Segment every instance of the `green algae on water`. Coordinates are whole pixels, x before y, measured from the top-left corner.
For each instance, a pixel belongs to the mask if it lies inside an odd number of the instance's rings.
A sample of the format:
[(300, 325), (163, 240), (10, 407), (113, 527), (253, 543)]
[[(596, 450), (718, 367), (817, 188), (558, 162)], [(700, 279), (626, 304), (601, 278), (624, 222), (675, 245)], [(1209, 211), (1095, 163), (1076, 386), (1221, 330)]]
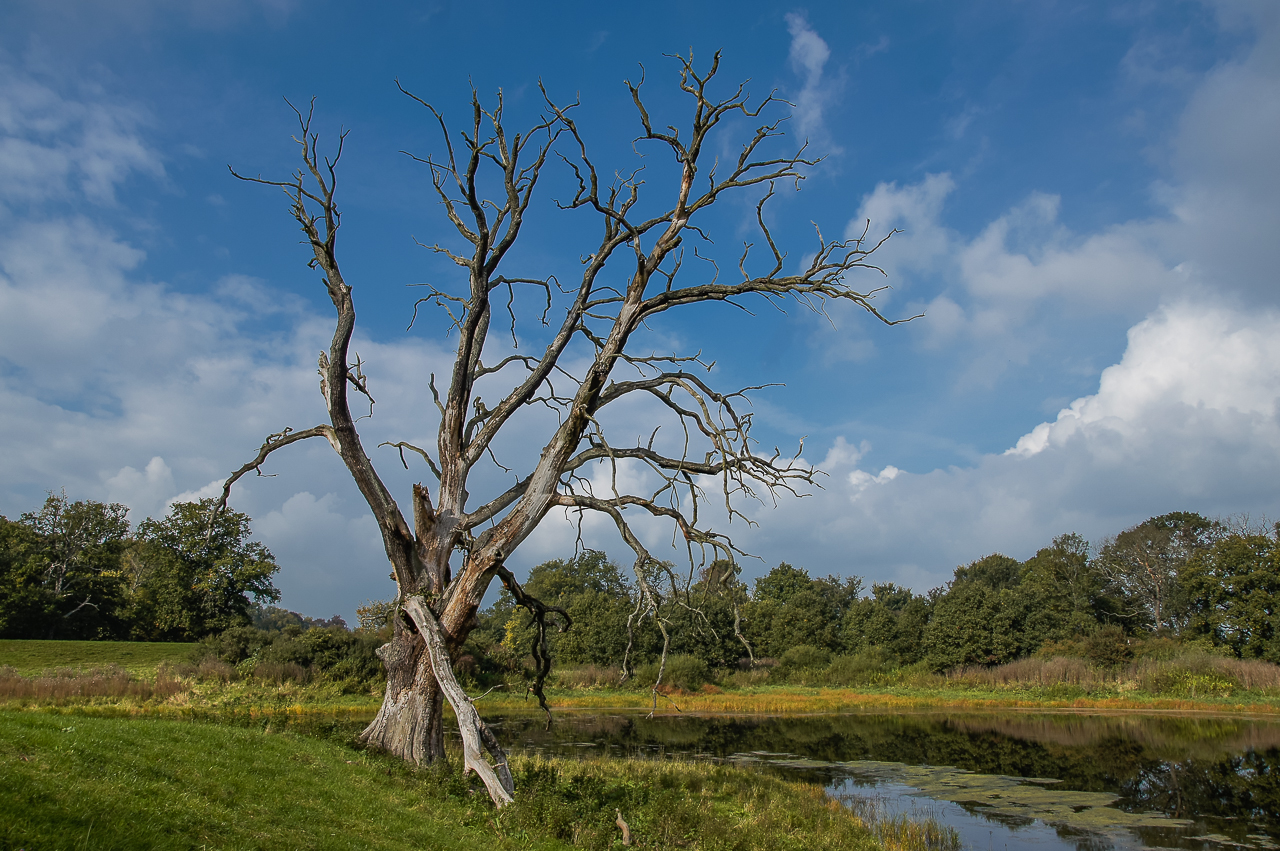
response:
[(1076, 791), (1054, 788), (1061, 781), (1045, 778), (1023, 778), (1004, 775), (986, 775), (951, 767), (909, 766), (898, 763), (858, 760), (838, 763), (856, 775), (869, 776), (910, 786), (927, 796), (960, 804), (974, 804), (982, 807), (984, 814), (1015, 819), (1039, 820), (1051, 825), (1095, 831), (1119, 828), (1155, 827), (1171, 828), (1192, 826), (1195, 822), (1170, 817), (1162, 813), (1130, 813), (1112, 806), (1119, 798), (1112, 793)]
[(980, 807), (982, 814), (1006, 822), (1023, 823), (1039, 820), (1050, 825), (1095, 832), (1126, 828), (1176, 828), (1193, 826), (1194, 822), (1155, 812), (1130, 813), (1113, 806), (1119, 796), (1110, 793), (1077, 791), (1055, 788), (1062, 781), (1050, 778), (1030, 778), (983, 774), (948, 766), (914, 766), (901, 763), (870, 760), (831, 762), (800, 758), (794, 755), (754, 752), (733, 755), (732, 761), (765, 763), (782, 767), (804, 769), (827, 767), (844, 768), (857, 777), (897, 783), (915, 788), (921, 796)]

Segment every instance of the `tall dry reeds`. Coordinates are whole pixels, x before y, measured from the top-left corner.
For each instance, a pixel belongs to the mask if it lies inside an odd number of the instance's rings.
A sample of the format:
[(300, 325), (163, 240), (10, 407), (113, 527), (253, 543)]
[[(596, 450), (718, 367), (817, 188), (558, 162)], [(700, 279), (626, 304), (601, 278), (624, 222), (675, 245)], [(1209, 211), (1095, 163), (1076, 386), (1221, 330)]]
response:
[(135, 677), (115, 664), (104, 668), (89, 670), (62, 669), (47, 671), (32, 677), (21, 676), (11, 667), (0, 668), (0, 700), (60, 701), (75, 698), (107, 697), (146, 700), (169, 697), (181, 691), (183, 687), (178, 678), (165, 671), (159, 673), (154, 681)]
[(1228, 697), (1238, 692), (1280, 693), (1280, 666), (1260, 660), (1245, 660), (1222, 656), (1199, 649), (1184, 650), (1180, 654), (1147, 654), (1121, 667), (1092, 664), (1085, 659), (1059, 656), (1026, 658), (995, 667), (966, 667), (954, 669), (945, 674), (946, 684), (955, 687), (1000, 689), (1018, 688), (1078, 690), (1082, 693), (1102, 691), (1141, 691), (1152, 695), (1186, 697)]
[(592, 664), (588, 664), (577, 667), (556, 670), (554, 674), (556, 687), (570, 689), (617, 688), (621, 683), (622, 674), (619, 667), (608, 667)]
[(990, 668), (971, 666), (954, 669), (946, 674), (949, 683), (974, 687), (984, 686), (991, 688), (1027, 687), (1042, 688), (1058, 685), (1069, 685), (1091, 690), (1108, 683), (1107, 672), (1079, 658), (1061, 657), (1040, 658), (1030, 657)]

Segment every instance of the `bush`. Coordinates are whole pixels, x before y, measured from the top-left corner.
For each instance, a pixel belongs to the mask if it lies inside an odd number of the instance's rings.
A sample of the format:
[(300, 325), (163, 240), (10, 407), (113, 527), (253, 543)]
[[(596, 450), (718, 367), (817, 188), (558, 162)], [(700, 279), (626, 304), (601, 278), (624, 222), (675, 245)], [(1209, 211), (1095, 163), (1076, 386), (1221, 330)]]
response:
[(1154, 637), (1135, 642), (1134, 649), (1134, 655), (1137, 660), (1152, 660), (1167, 661), (1175, 659), (1186, 653), (1186, 647), (1178, 640), (1166, 637)]
[(1045, 659), (1056, 658), (1069, 658), (1082, 659), (1086, 658), (1086, 652), (1084, 646), (1083, 639), (1075, 638), (1074, 639), (1052, 640), (1045, 641), (1032, 655), (1032, 657)]
[[(681, 654), (668, 656), (662, 675), (662, 685), (687, 691), (696, 690), (710, 679), (710, 669), (705, 661), (695, 656)], [(641, 687), (652, 687), (657, 679), (660, 663), (655, 661), (641, 666), (636, 671), (634, 682)]]
[(791, 671), (824, 668), (831, 662), (831, 653), (823, 648), (810, 645), (798, 645), (785, 651), (779, 661), (778, 667)]
[(250, 658), (272, 642), (273, 637), (271, 633), (251, 626), (237, 626), (204, 638), (193, 652), (192, 661), (197, 663), (210, 656), (221, 660), (232, 665), (236, 665)]
[(1095, 664), (1107, 668), (1117, 668), (1132, 659), (1134, 654), (1122, 629), (1115, 625), (1107, 625), (1098, 629), (1087, 638), (1084, 643), (1085, 657)]
[(853, 655), (836, 656), (823, 673), (823, 678), (826, 683), (833, 685), (847, 686), (867, 684), (883, 681), (895, 666), (896, 659), (882, 647), (871, 646)]
[[(377, 633), (352, 633), (338, 625), (314, 626), (303, 631), (292, 623), (282, 630), (271, 632), (253, 627), (234, 627), (202, 641), (193, 655), (193, 661), (203, 667), (200, 671), (183, 671), (184, 676), (194, 674), (203, 679), (232, 679), (235, 672), (278, 682), (286, 680), (304, 682), (319, 674), (333, 680), (360, 686), (383, 676), (383, 667), (375, 652), (383, 641)], [(224, 664), (227, 671), (207, 669), (212, 660)], [(298, 675), (296, 670), (306, 670), (306, 674)], [(260, 674), (258, 668), (269, 666)]]

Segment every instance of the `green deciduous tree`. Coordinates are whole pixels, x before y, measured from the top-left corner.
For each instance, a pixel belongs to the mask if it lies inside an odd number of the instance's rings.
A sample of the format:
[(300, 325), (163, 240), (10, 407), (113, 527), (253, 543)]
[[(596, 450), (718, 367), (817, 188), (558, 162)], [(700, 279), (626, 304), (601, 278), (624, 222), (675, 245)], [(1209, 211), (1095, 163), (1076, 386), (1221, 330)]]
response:
[(1228, 647), (1235, 655), (1246, 658), (1259, 658), (1280, 664), (1280, 528), (1270, 534), (1231, 534), (1196, 552), (1183, 569), (1181, 579), (1187, 602), (1188, 615), (1187, 634), (1208, 637), (1216, 644)]
[(1179, 572), (1198, 551), (1210, 545), (1221, 532), (1221, 525), (1192, 512), (1174, 512), (1149, 519), (1122, 532), (1104, 544), (1097, 560), (1098, 566), (1108, 576), (1111, 595), (1121, 602), (1125, 613), (1157, 631), (1180, 625)]
[(147, 519), (137, 529), (139, 544), (126, 554), (126, 573), (130, 587), (130, 619), (140, 637), (164, 640), (189, 640), (250, 622), (250, 610), (253, 603), (280, 599), (271, 578), (279, 569), (272, 554), (261, 543), (251, 540), (251, 519), (245, 514), (229, 510), (218, 513), (211, 525), (215, 500), (207, 499), (197, 503), (175, 503), (162, 520)]
[(121, 555), (128, 544), (129, 527), (126, 506), (89, 501), (70, 502), (65, 494), (49, 494), (40, 511), (23, 514), (17, 525), (27, 530), (9, 529), (6, 545), (8, 566), (6, 616), (11, 633), (20, 632), (24, 638), (72, 638), (91, 639), (116, 637), (121, 628), (117, 613), (120, 590), (119, 572)]
[(880, 647), (899, 661), (908, 664), (919, 661), (923, 656), (924, 631), (929, 621), (932, 603), (928, 597), (914, 594), (909, 588), (900, 587), (892, 583), (877, 583), (872, 585), (871, 596), (855, 601), (844, 616), (842, 624), (842, 636), (844, 649), (853, 654)]
[(936, 599), (922, 641), (925, 656), (933, 667), (941, 669), (962, 665), (993, 665), (1010, 661), (1028, 652), (1025, 640), (1025, 626), (1031, 602), (1020, 588), (1021, 566), (1017, 561), (1001, 554), (993, 554), (956, 569), (955, 577), (945, 592)]
[(814, 646), (834, 650), (840, 648), (842, 623), (848, 610), (856, 604), (862, 587), (860, 577), (851, 577), (843, 580), (832, 575), (824, 579), (812, 579), (807, 572), (784, 562), (756, 581), (750, 605), (746, 609), (747, 634), (761, 655), (780, 657), (788, 648), (800, 645)]
[(43, 637), (49, 622), (48, 599), (40, 587), (43, 574), (42, 540), (28, 525), (0, 517), (0, 638), (26, 638)]
[(1114, 604), (1104, 593), (1107, 579), (1096, 563), (1089, 559), (1089, 545), (1080, 535), (1072, 533), (1056, 537), (1050, 546), (1041, 549), (1021, 566), (1019, 593), (1027, 601), (1027, 613), (1024, 625), (1024, 646), (1035, 649), (1049, 641), (1063, 641), (1091, 634), (1099, 624), (1120, 620)]

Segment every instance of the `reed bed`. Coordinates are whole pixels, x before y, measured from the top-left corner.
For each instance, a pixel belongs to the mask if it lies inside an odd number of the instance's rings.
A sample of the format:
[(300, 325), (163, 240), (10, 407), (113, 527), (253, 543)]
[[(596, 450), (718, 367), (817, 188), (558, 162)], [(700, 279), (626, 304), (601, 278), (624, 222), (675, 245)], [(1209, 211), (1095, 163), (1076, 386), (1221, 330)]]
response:
[(114, 665), (87, 671), (65, 668), (49, 671), (30, 677), (22, 676), (12, 667), (0, 668), (0, 700), (47, 702), (55, 703), (84, 698), (107, 698), (147, 700), (168, 698), (182, 691), (184, 686), (177, 677), (163, 670), (153, 679), (142, 678)]
[(929, 849), (933, 851), (961, 851), (963, 844), (955, 828), (945, 825), (933, 813), (916, 811), (909, 814), (897, 811), (883, 795), (846, 794), (834, 796), (869, 827), (872, 833), (886, 849), (893, 851), (913, 851), (917, 849)]
[(1123, 694), (1138, 692), (1158, 697), (1227, 698), (1243, 692), (1272, 697), (1280, 696), (1280, 666), (1260, 660), (1248, 660), (1225, 657), (1202, 651), (1193, 651), (1171, 658), (1140, 658), (1121, 666), (1100, 666), (1079, 658), (1063, 657), (1030, 657), (994, 667), (963, 667), (944, 674), (946, 686), (968, 688), (1041, 690), (1049, 696), (1067, 697), (1073, 692), (1083, 695)]
[(585, 689), (618, 688), (622, 683), (622, 674), (619, 666), (612, 666), (608, 667), (592, 664), (571, 668), (562, 669), (554, 671), (555, 686), (564, 689)]

